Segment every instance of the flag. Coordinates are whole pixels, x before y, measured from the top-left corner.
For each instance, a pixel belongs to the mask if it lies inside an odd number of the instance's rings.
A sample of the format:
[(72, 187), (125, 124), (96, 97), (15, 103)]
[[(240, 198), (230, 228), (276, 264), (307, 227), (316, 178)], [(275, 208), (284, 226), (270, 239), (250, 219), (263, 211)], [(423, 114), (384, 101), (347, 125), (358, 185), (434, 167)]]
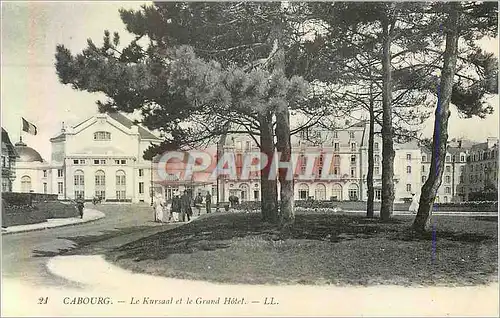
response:
[(27, 121), (26, 119), (22, 117), (22, 131), (26, 132), (33, 135), (37, 135), (37, 127), (33, 124)]

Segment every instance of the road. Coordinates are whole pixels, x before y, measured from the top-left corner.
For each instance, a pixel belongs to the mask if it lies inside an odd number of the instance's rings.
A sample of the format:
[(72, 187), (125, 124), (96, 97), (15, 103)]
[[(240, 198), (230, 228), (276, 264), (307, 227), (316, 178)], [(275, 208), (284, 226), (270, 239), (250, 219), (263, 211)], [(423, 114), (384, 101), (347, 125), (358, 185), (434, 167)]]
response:
[[(71, 250), (77, 247), (88, 246), (98, 253), (100, 248), (117, 246), (133, 240), (172, 228), (175, 225), (162, 225), (152, 221), (153, 215), (152, 208), (145, 204), (141, 205), (109, 205), (89, 206), (105, 213), (106, 217), (96, 221), (77, 225), (30, 232), (16, 233), (2, 236), (2, 277), (20, 280), (31, 285), (48, 286), (58, 286), (65, 285), (69, 287), (79, 287), (50, 274), (46, 268), (46, 264), (49, 258), (67, 250)], [(85, 249), (79, 249), (78, 253), (85, 253)]]

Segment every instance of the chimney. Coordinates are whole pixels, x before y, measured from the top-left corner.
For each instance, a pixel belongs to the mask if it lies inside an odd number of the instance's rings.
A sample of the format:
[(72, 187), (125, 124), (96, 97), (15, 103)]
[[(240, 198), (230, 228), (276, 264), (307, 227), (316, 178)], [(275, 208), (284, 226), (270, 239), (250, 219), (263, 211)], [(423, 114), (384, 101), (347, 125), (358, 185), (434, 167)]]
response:
[(458, 148), (462, 148), (462, 140), (458, 140)]

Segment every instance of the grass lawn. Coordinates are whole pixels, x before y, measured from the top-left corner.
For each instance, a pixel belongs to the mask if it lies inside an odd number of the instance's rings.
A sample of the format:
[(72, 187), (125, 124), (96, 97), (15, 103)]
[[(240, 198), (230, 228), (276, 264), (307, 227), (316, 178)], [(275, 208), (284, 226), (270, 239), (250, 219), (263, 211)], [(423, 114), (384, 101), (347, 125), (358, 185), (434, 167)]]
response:
[(496, 280), (498, 255), (497, 232), (498, 221), (496, 217), (468, 217), (438, 216), (433, 218), (436, 230), (434, 242), (432, 232), (422, 238), (410, 237), (408, 229), (414, 217), (408, 216), (395, 216), (391, 223), (382, 224), (376, 219), (366, 219), (362, 214), (297, 214), (294, 228), (285, 240), (271, 226), (260, 221), (260, 215), (255, 213), (214, 214), (174, 229), (156, 234), (109, 251), (106, 257), (120, 266), (137, 272), (172, 277), (230, 283), (265, 284), (323, 284), (356, 285), (390, 284), (405, 285), (445, 285), (450, 286), (483, 284)]

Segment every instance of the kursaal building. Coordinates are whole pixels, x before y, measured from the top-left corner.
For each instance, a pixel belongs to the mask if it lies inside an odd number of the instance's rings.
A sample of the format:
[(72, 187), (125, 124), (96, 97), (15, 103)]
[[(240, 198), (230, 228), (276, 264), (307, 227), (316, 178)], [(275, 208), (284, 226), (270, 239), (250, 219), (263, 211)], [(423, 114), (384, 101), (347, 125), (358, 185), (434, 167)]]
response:
[(135, 202), (150, 202), (152, 185), (151, 181), (152, 167), (151, 162), (143, 158), (144, 151), (152, 144), (157, 144), (161, 141), (153, 133), (138, 125), (134, 125), (133, 121), (119, 112), (104, 114), (98, 114), (87, 119), (72, 127), (62, 127), (61, 131), (54, 137), (50, 139), (51, 145), (51, 156), (50, 161), (44, 160), (37, 151), (20, 140), (14, 145), (18, 155), (15, 168), (16, 178), (13, 182), (12, 187), (13, 192), (30, 192), (58, 194), (58, 198), (62, 200), (74, 199), (81, 196), (88, 200), (98, 196), (108, 201)]

